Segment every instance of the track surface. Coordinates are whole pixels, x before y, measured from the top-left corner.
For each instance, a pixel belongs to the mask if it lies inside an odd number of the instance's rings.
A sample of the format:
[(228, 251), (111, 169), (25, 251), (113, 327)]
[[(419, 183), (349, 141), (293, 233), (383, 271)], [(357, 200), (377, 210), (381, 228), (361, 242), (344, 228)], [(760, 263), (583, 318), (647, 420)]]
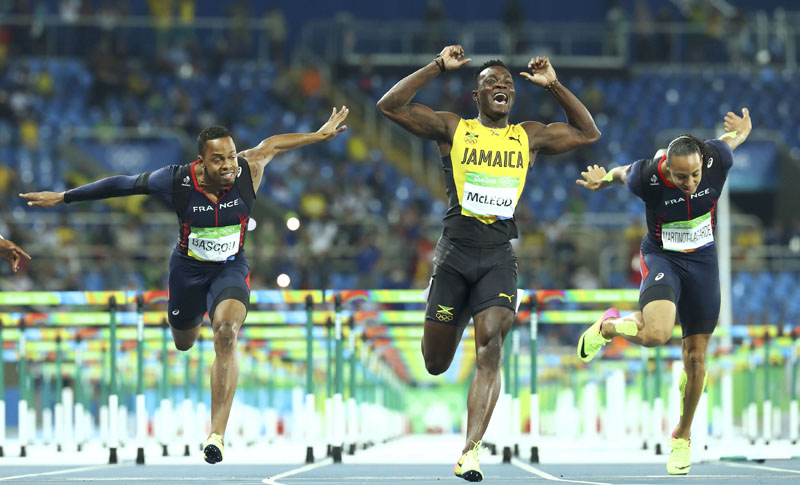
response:
[[(381, 484), (421, 484), (468, 483), (452, 475), (452, 467), (459, 454), (461, 437), (413, 436), (359, 451), (353, 456), (345, 455), (342, 463), (334, 463), (327, 457), (307, 466), (295, 459), (305, 448), (289, 444), (228, 448), (222, 464), (206, 465), (198, 452), (188, 457), (179, 456), (161, 457), (156, 448), (148, 449), (147, 465), (134, 465), (130, 449), (120, 453), (121, 464), (105, 465), (107, 452), (99, 447), (75, 455), (58, 454), (49, 449), (30, 450), (27, 458), (12, 457), (7, 447), (6, 457), (0, 458), (0, 483), (44, 484), (67, 483), (97, 483), (150, 485), (182, 483), (296, 485)], [(485, 484), (533, 484), (574, 483), (592, 485), (612, 484), (616, 485), (657, 484), (678, 480), (688, 483), (729, 485), (746, 484), (785, 484), (800, 483), (800, 459), (792, 459), (757, 461), (712, 461), (693, 464), (689, 476), (671, 477), (665, 473), (665, 456), (656, 456), (634, 450), (602, 450), (579, 442), (566, 449), (542, 449), (542, 464), (532, 465), (523, 460), (513, 459), (511, 464), (503, 464), (500, 457), (485, 453), (481, 456)], [(325, 449), (317, 447), (314, 454), (321, 457)]]

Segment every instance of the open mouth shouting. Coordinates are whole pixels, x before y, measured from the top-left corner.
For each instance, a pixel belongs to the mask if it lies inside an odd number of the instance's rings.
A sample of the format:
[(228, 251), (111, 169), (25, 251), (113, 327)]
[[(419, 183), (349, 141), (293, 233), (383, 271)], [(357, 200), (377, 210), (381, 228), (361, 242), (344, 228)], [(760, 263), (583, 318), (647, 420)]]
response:
[(494, 103), (502, 105), (507, 105), (509, 100), (509, 97), (507, 93), (503, 92), (497, 92), (493, 95), (492, 99)]

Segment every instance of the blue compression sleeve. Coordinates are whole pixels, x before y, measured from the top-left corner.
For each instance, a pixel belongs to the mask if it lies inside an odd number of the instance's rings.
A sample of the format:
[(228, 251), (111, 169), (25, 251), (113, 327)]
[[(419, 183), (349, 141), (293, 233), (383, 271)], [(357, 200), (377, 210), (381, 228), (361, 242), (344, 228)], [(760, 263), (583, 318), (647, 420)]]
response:
[(148, 193), (148, 180), (150, 172), (142, 174), (130, 176), (119, 175), (106, 178), (66, 191), (64, 198), (65, 203), (80, 201), (95, 200), (132, 195)]

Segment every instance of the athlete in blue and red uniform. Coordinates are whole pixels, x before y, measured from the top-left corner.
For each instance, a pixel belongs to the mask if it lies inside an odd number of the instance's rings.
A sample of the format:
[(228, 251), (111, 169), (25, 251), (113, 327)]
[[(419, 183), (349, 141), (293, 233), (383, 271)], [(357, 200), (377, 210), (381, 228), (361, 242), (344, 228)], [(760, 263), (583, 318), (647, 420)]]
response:
[(254, 148), (237, 153), (231, 134), (226, 128), (215, 126), (204, 129), (197, 138), (199, 159), (187, 165), (170, 165), (154, 171), (131, 176), (113, 176), (64, 192), (39, 192), (20, 194), (30, 206), (51, 207), (58, 204), (139, 194), (155, 194), (172, 206), (179, 219), (179, 237), (170, 259), (168, 316), (176, 349), (185, 351), (192, 347), (197, 337), (205, 312), (209, 313), (214, 336), (215, 360), (211, 370), (211, 432), (204, 450), (205, 460), (210, 463), (221, 462), (223, 455), (223, 438), (238, 379), (237, 334), (246, 317), (249, 300), (249, 265), (244, 253), (244, 241), (250, 213), (266, 166), (276, 154), (335, 137), (347, 128), (339, 125), (347, 117), (348, 109), (343, 107), (339, 112), (334, 108), (329, 120), (316, 132), (308, 134), (280, 134), (264, 140)]
[(606, 343), (618, 335), (633, 343), (653, 348), (667, 343), (672, 335), (677, 316), (682, 326), (682, 352), (684, 368), (679, 384), (682, 396), (680, 420), (671, 437), (672, 451), (667, 463), (667, 471), (671, 474), (688, 474), (690, 467), (689, 440), (692, 420), (706, 381), (706, 349), (717, 322), (720, 306), (719, 273), (714, 233), (716, 205), (733, 162), (732, 151), (748, 137), (752, 127), (748, 109), (744, 107), (741, 117), (729, 112), (724, 119), (726, 134), (719, 139), (703, 141), (688, 135), (682, 135), (671, 142), (665, 155), (615, 168), (608, 173), (597, 165), (589, 166), (577, 183), (591, 190), (598, 190), (614, 184), (627, 184), (630, 191), (645, 202), (648, 231), (641, 245), (641, 265), (642, 279), (639, 301), (640, 312), (621, 317), (616, 309), (611, 308), (580, 337), (577, 350), (579, 359), (589, 362)]

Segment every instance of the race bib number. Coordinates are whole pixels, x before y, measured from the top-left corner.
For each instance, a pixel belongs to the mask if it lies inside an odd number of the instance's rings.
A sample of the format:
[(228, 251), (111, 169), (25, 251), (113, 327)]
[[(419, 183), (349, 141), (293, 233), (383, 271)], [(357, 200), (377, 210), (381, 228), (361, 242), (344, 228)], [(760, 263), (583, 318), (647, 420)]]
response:
[(224, 261), (239, 252), (239, 246), (241, 229), (241, 225), (233, 225), (232, 226), (205, 228), (199, 228), (191, 227), (191, 232), (188, 238), (188, 255), (200, 261), (213, 261), (217, 262)]
[(712, 227), (711, 212), (704, 215), (689, 221), (680, 221), (664, 224), (663, 223), (661, 235), (663, 248), (670, 251), (687, 252), (695, 250), (713, 243), (714, 239)]
[(464, 213), (475, 216), (494, 216), (500, 219), (511, 219), (514, 214), (520, 184), (520, 180), (516, 177), (487, 175), (482, 173), (468, 172), (463, 188), (462, 207)]

